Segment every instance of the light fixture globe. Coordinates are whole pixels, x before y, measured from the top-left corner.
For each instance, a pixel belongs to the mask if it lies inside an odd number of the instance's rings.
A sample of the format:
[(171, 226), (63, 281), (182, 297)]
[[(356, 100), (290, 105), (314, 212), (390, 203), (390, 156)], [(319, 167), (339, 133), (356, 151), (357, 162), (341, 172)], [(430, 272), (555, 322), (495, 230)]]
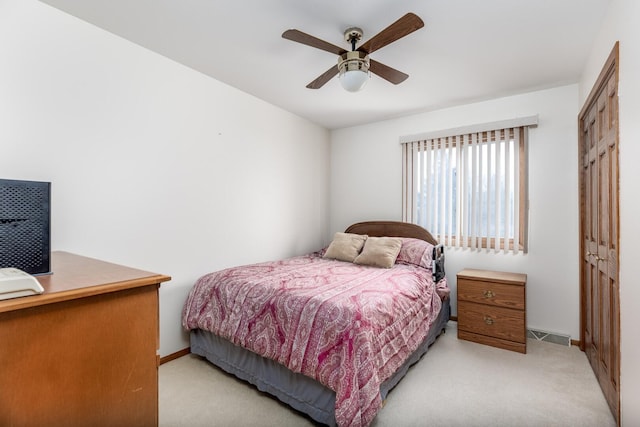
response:
[(338, 65), (339, 71), (339, 79), (344, 89), (350, 92), (356, 92), (363, 89), (369, 79), (369, 58), (365, 53), (358, 51), (349, 51), (340, 56)]

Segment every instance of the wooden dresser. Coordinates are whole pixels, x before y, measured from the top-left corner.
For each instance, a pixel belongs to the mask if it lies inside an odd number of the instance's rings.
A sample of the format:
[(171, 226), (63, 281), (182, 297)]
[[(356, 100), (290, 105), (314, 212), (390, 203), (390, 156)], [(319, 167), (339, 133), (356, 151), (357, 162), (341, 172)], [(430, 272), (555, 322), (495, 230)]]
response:
[(52, 275), (37, 277), (45, 291), (40, 295), (0, 301), (0, 426), (158, 426), (158, 350), (159, 346), (158, 287), (170, 277), (62, 252), (52, 252)]
[(526, 274), (480, 270), (466, 269), (457, 274), (458, 338), (522, 353), (526, 353)]

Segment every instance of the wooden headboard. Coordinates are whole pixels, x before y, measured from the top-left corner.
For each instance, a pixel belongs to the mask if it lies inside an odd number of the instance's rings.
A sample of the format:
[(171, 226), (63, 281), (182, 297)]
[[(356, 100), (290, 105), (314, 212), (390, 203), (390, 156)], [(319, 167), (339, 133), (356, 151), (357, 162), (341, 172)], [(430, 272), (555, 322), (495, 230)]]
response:
[(409, 237), (424, 240), (434, 245), (438, 244), (437, 240), (425, 229), (415, 224), (396, 221), (366, 221), (353, 224), (348, 227), (344, 232), (358, 234), (365, 234), (369, 236), (379, 237), (383, 236), (396, 237)]

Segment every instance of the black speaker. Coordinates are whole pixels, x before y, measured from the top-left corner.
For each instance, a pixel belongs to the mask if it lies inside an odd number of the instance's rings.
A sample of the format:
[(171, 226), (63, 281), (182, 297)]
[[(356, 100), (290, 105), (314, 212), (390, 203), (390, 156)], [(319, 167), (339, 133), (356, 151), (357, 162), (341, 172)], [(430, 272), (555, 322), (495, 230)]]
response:
[(45, 274), (50, 272), (50, 183), (46, 182), (0, 179), (0, 268), (11, 267), (17, 268), (31, 274)]

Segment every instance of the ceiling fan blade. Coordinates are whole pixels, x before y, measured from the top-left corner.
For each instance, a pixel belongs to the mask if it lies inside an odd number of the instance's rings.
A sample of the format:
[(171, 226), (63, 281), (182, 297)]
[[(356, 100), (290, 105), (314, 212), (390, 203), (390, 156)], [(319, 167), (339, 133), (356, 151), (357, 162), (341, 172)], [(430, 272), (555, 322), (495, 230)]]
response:
[(338, 67), (335, 65), (326, 71), (313, 81), (309, 83), (306, 87), (310, 89), (319, 89), (336, 75), (338, 74)]
[(370, 60), (369, 71), (375, 74), (396, 85), (406, 80), (409, 76), (406, 74), (388, 66), (374, 60)]
[(390, 25), (375, 36), (356, 49), (369, 54), (405, 36), (423, 27), (425, 23), (418, 16), (412, 13), (407, 13), (407, 14), (397, 20), (397, 21)]
[(342, 48), (337, 46), (295, 29), (289, 29), (282, 34), (283, 38), (316, 48), (332, 53), (339, 55), (341, 55), (347, 51)]

